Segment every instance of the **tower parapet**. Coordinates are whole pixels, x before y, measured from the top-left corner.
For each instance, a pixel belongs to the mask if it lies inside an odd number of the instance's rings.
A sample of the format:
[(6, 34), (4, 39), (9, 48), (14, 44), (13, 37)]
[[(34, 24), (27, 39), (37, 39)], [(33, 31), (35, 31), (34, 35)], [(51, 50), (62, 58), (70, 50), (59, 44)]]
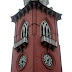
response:
[[(17, 13), (11, 17), (12, 21), (13, 22), (17, 22), (19, 18), (21, 18), (24, 14), (25, 16), (27, 12), (28, 13), (31, 9), (32, 11), (34, 7), (35, 8), (41, 10), (41, 12), (43, 12), (50, 15), (50, 16), (55, 18), (56, 20), (60, 20), (61, 19), (61, 15), (63, 14), (58, 13), (51, 9), (43, 5), (43, 4), (36, 0), (38, 2), (32, 1), (31, 1), (22, 9)], [(27, 1), (28, 0), (26, 0), (26, 1)]]

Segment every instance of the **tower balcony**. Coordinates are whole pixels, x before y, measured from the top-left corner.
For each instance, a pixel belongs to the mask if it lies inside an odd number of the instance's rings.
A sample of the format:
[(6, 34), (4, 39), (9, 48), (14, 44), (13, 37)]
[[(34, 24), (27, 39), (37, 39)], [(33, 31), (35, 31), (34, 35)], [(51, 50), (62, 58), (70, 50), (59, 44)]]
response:
[(47, 46), (47, 48), (49, 48), (53, 49), (57, 47), (57, 41), (48, 37), (44, 36), (42, 36), (41, 39), (42, 45)]
[(19, 46), (24, 46), (28, 44), (28, 38), (26, 37), (22, 37), (24, 38), (20, 38), (22, 39), (18, 41), (19, 42), (14, 43), (14, 48), (21, 47)]

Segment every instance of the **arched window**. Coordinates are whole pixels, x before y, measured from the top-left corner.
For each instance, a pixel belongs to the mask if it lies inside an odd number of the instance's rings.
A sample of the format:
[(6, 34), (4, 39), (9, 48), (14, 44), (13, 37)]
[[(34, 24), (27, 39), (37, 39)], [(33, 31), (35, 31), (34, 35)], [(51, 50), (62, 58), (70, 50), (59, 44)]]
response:
[(43, 22), (42, 20), (41, 27), (41, 36), (46, 36), (50, 38), (51, 38), (51, 35), (50, 28), (47, 22), (44, 20)]
[(21, 31), (21, 38), (26, 37), (28, 37), (28, 22), (26, 20), (26, 23), (25, 21)]

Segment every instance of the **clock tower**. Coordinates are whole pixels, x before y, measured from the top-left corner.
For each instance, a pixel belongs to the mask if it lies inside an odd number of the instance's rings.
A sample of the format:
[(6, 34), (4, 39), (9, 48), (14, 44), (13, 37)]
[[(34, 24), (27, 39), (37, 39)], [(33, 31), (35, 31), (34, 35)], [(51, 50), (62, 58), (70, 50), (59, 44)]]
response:
[(12, 61), (11, 72), (62, 72), (61, 59), (60, 51), (60, 47), (58, 38), (58, 34), (57, 21), (61, 19), (61, 14), (58, 13), (54, 11), (50, 8), (49, 8), (46, 6), (50, 3), (49, 2), (48, 0), (24, 0), (24, 5), (26, 6), (13, 16), (11, 18), (13, 23), (14, 21), (15, 25), (15, 29), (14, 44), (13, 48)]

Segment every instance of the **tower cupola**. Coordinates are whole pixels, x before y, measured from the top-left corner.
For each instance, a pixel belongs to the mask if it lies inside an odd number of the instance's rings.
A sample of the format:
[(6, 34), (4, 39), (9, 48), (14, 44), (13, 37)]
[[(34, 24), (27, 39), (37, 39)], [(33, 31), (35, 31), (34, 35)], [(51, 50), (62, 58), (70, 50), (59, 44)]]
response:
[(24, 6), (25, 6), (31, 1), (38, 1), (42, 4), (46, 6), (49, 4), (49, 0), (23, 0), (24, 2)]

